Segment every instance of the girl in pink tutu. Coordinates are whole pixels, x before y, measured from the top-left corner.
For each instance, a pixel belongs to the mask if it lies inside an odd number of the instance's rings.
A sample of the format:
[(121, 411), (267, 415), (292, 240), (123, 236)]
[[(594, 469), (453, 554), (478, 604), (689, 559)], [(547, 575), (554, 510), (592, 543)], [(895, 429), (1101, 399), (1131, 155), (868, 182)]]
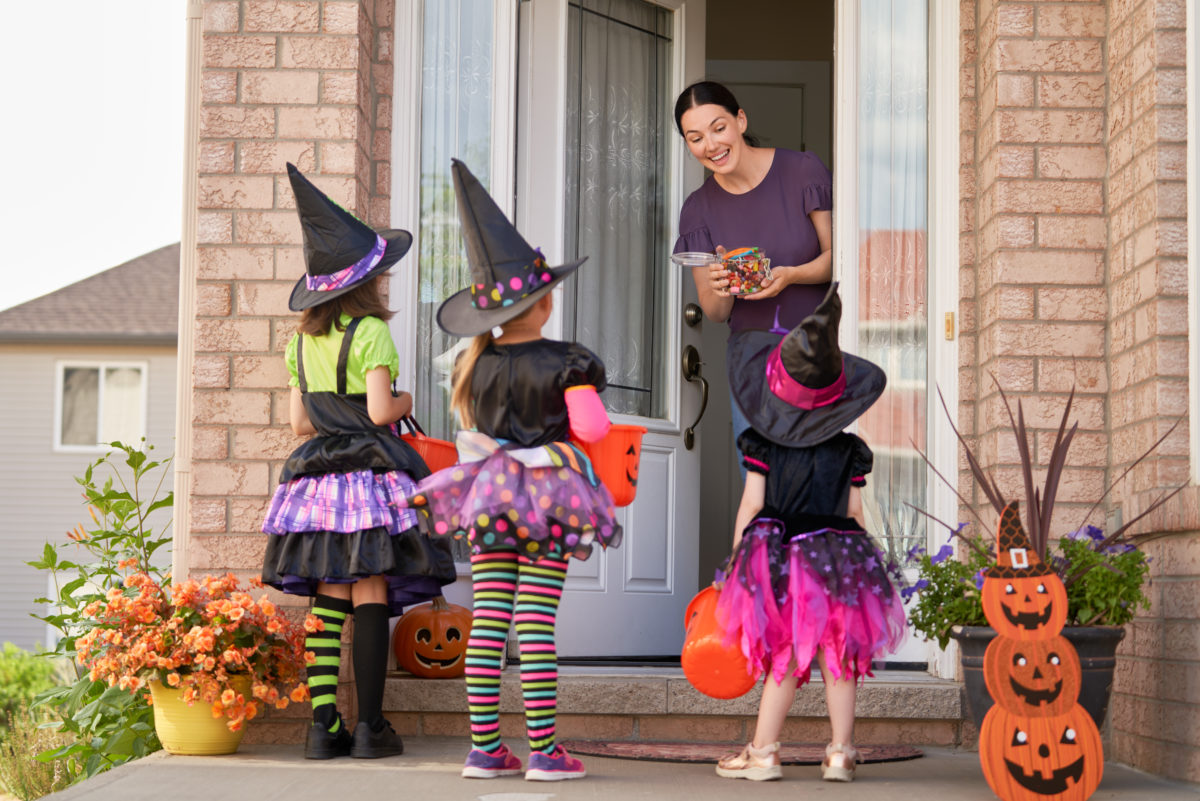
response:
[(605, 367), (596, 355), (580, 344), (543, 339), (541, 331), (552, 310), (552, 288), (584, 261), (549, 268), (539, 252), (528, 245), (465, 166), (455, 160), (452, 171), (472, 280), (471, 286), (450, 297), (438, 310), (438, 325), (452, 335), (474, 337), (454, 369), (452, 405), (465, 429), (456, 436), (460, 463), (427, 477), (407, 503), (427, 513), (435, 534), (466, 538), (470, 545), (475, 598), (472, 629), (466, 654), (466, 674), (473, 746), (462, 770), (463, 777), (485, 779), (522, 773), (522, 761), (501, 742), (499, 727), (500, 663), (510, 627), (515, 620), (521, 656), (521, 677), (530, 754), (524, 778), (541, 782), (585, 777), (584, 765), (556, 743), (557, 663), (553, 629), (570, 555), (586, 560), (595, 543), (615, 547), (622, 538), (611, 495), (595, 476), (587, 456), (568, 439), (596, 442), (608, 432), (609, 420), (597, 393), (606, 387)]
[(905, 633), (905, 614), (888, 573), (896, 571), (850, 513), (858, 510), (858, 492), (872, 466), (872, 452), (861, 439), (842, 430), (880, 397), (887, 379), (875, 364), (840, 351), (837, 338), (841, 307), (835, 282), (818, 308), (781, 341), (771, 332), (743, 331), (729, 342), (733, 396), (751, 425), (737, 440), (748, 474), (736, 520), (734, 544), (716, 611), (729, 641), (738, 643), (753, 667), (766, 675), (754, 738), (742, 751), (719, 760), (716, 770), (720, 777), (769, 780), (781, 778), (778, 737), (799, 684), (808, 681), (814, 661), (820, 667), (833, 733), (821, 770), (825, 781), (852, 781), (857, 755), (852, 743), (856, 682), (870, 674), (872, 658), (898, 647)]

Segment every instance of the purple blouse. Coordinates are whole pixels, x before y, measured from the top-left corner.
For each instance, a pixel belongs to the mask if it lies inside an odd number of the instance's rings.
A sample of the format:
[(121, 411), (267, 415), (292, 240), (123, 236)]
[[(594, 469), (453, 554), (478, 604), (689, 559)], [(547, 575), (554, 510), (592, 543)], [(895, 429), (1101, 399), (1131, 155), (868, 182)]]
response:
[[(740, 247), (760, 247), (773, 265), (788, 266), (806, 264), (821, 254), (817, 232), (808, 215), (813, 210), (832, 210), (832, 180), (830, 172), (815, 154), (776, 148), (771, 168), (758, 186), (743, 194), (732, 194), (721, 188), (712, 176), (686, 199), (680, 214), (679, 233), (673, 252), (695, 251), (714, 252), (718, 244), (729, 250)], [(763, 300), (735, 298), (729, 322), (731, 333), (747, 329), (780, 329), (784, 334), (814, 311), (828, 290), (829, 283), (789, 286), (772, 298)]]

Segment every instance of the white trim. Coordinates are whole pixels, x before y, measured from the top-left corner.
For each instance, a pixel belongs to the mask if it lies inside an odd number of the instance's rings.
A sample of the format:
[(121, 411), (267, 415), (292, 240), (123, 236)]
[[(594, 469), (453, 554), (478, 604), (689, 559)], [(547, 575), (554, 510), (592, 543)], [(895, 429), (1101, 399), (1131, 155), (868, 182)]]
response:
[(1200, 15), (1199, 0), (1189, 0), (1186, 4), (1186, 39), (1187, 131), (1186, 181), (1187, 189), (1187, 244), (1189, 331), (1189, 426), (1190, 476), (1193, 484), (1200, 483), (1200, 414), (1195, 413), (1200, 410), (1200, 298), (1196, 297), (1200, 289), (1200, 240), (1200, 175), (1198, 169), (1197, 138), (1200, 134), (1200, 110), (1196, 107), (1200, 101), (1200, 73), (1196, 61), (1200, 54)]
[(421, 91), (423, 48), (423, 0), (396, 0), (394, 29), (395, 41), (393, 49), (395, 54), (393, 96), (390, 205), (392, 226), (412, 231), (413, 240), (404, 269), (389, 270), (389, 302), (398, 312), (390, 325), (395, 340), (406, 344), (399, 348), (398, 384), (403, 389), (412, 390), (416, 384), (416, 353), (418, 308), (418, 265), (420, 250), (420, 171)]
[(833, 190), (835, 211), (833, 215), (832, 274), (834, 279), (841, 282), (839, 289), (843, 307), (854, 312), (843, 316), (838, 338), (845, 349), (852, 353), (857, 352), (858, 266), (858, 214), (856, 202), (841, 202), (857, 199), (858, 107), (857, 67), (859, 26), (858, 17), (858, 0), (837, 0), (835, 12), (834, 47), (833, 138)]
[[(931, 1), (929, 43), (929, 166), (927, 245), (928, 373), (936, 385), (927, 389), (927, 444), (929, 460), (952, 481), (958, 478), (957, 440), (944, 420), (937, 390), (939, 386), (950, 411), (957, 415), (959, 400), (958, 373), (958, 313), (960, 261), (959, 243), (960, 53), (960, 3)], [(952, 525), (957, 518), (957, 504), (955, 493), (929, 470), (926, 497), (931, 513)], [(958, 666), (956, 644), (941, 652), (931, 643), (930, 671), (943, 678), (955, 678)], [(955, 313), (954, 340), (946, 341), (944, 321), (948, 312)]]
[[(103, 418), (105, 390), (104, 376), (105, 370), (117, 368), (134, 368), (138, 370), (141, 378), (141, 402), (138, 441), (146, 438), (148, 411), (149, 361), (105, 361), (64, 359), (55, 361), (53, 451), (59, 453), (103, 453), (111, 448), (104, 440), (94, 445), (62, 444), (61, 439), (64, 371), (68, 368), (95, 368), (98, 372), (98, 390), (96, 416), (98, 437), (104, 437), (100, 428)], [(124, 443), (132, 446), (138, 443)]]

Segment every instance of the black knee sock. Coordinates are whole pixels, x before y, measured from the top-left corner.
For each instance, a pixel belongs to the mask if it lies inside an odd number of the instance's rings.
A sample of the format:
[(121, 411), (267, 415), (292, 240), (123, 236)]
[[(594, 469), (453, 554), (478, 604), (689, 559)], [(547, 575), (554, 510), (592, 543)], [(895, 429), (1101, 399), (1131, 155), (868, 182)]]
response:
[(323, 631), (310, 633), (305, 641), (305, 647), (316, 655), (316, 662), (307, 667), (307, 677), (312, 705), (314, 721), (322, 724), (336, 734), (338, 718), (336, 706), (336, 697), (340, 659), (340, 640), (345, 619), (353, 609), (350, 600), (319, 594), (315, 597), (311, 613), (326, 624)]
[(389, 608), (387, 604), (369, 603), (354, 607), (355, 623), (354, 638), (352, 647), (358, 703), (358, 720), (367, 722), (377, 732), (383, 723), (382, 706), (389, 640), (388, 633)]

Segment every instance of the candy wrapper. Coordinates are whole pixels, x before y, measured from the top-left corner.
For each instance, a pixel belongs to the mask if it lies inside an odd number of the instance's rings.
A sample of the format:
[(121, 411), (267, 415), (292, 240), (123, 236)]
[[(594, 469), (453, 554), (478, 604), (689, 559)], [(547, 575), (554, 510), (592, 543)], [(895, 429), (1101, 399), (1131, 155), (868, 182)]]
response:
[(724, 257), (724, 264), (729, 273), (729, 291), (731, 295), (743, 296), (753, 294), (760, 290), (764, 280), (770, 277), (770, 261), (758, 247), (744, 247), (728, 251)]

